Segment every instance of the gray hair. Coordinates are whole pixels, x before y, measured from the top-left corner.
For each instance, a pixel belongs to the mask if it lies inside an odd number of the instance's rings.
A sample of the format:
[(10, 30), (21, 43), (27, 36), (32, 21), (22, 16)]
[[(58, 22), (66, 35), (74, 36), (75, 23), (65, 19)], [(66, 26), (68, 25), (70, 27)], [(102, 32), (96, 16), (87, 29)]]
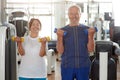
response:
[(77, 5), (73, 5), (68, 8), (68, 12), (69, 14), (69, 10), (72, 8), (77, 8), (81, 14), (81, 7)]

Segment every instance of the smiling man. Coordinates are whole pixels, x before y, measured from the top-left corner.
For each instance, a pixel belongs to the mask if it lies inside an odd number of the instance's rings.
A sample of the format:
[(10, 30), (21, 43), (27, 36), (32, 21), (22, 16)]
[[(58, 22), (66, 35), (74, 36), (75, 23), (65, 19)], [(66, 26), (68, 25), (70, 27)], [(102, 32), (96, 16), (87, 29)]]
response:
[[(61, 72), (62, 80), (75, 80), (73, 79), (80, 80), (89, 80), (89, 75), (90, 67), (91, 63), (89, 57), (89, 52), (93, 52), (94, 50), (94, 38), (95, 28), (89, 28), (89, 27), (79, 23), (81, 15), (81, 10), (79, 6), (75, 5), (71, 6), (68, 10), (69, 24), (62, 28), (57, 30), (57, 48), (58, 52), (62, 54), (61, 67)], [(64, 36), (64, 31), (68, 33), (65, 35)]]

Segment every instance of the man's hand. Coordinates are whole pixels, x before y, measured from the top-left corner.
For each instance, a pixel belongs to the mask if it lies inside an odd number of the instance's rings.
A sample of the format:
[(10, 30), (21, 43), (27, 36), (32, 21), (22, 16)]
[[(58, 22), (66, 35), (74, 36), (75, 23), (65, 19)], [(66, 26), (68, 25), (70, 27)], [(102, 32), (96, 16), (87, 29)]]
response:
[(63, 37), (64, 35), (64, 31), (60, 29), (59, 30), (58, 28), (56, 33), (58, 37)]
[(94, 35), (94, 34), (96, 31), (96, 29), (92, 27), (88, 29), (88, 34), (93, 35)]

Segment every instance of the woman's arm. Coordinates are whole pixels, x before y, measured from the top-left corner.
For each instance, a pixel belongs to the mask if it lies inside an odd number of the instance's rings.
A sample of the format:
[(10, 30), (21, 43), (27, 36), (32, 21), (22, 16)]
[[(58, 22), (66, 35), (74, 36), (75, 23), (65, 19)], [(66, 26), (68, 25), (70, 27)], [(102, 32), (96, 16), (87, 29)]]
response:
[(17, 40), (17, 45), (19, 54), (22, 56), (26, 53), (25, 52), (23, 48), (21, 38), (20, 37), (16, 37), (15, 40), (16, 42)]
[(41, 46), (39, 55), (42, 57), (46, 55), (46, 43), (47, 39), (46, 38), (42, 38), (41, 41)]

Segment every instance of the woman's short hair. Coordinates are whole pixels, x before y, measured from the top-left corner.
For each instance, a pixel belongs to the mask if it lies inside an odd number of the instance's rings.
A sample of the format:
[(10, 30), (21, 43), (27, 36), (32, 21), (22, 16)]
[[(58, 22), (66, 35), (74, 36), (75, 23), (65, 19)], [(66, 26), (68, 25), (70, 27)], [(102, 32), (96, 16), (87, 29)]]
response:
[(41, 28), (42, 25), (39, 19), (33, 18), (31, 18), (29, 24), (29, 30), (31, 27), (33, 22), (36, 20), (39, 22)]

